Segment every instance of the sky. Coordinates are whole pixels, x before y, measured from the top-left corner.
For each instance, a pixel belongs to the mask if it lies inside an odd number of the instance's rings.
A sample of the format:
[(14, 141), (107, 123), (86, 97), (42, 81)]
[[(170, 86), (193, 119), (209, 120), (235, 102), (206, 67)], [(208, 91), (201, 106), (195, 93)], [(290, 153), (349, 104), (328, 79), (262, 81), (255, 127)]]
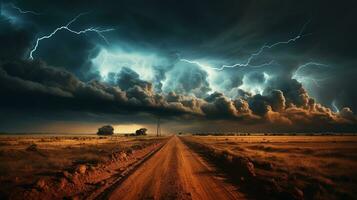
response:
[(355, 88), (357, 71), (357, 40), (356, 3), (349, 1), (332, 2), (319, 0), (311, 1), (274, 0), (270, 1), (244, 0), (204, 1), (193, 0), (116, 1), (1, 1), (0, 10), (0, 125), (0, 132), (47, 132), (94, 133), (100, 125), (112, 124), (118, 133), (123, 133), (141, 126), (147, 127), (154, 133), (156, 121), (159, 117), (166, 132), (357, 132), (357, 126), (357, 92)]

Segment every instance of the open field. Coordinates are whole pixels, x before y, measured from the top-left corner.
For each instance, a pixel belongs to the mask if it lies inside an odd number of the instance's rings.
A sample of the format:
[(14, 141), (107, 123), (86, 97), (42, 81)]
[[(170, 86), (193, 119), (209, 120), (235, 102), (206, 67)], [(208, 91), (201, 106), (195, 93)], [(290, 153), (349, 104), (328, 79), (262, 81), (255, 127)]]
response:
[[(94, 185), (98, 184), (114, 175), (118, 171), (124, 171), (128, 166), (144, 156), (155, 148), (148, 148), (165, 140), (165, 138), (147, 137), (98, 136), (48, 136), (39, 135), (35, 136), (0, 136), (0, 189), (1, 199), (14, 198), (33, 197), (34, 199), (44, 197), (59, 197), (72, 196), (77, 195), (79, 191), (87, 193), (94, 188), (88, 187), (88, 183)], [(60, 186), (61, 190), (52, 190)], [(54, 196), (45, 196), (52, 192)], [(82, 174), (87, 176), (81, 178)]]
[(357, 199), (357, 171), (357, 136), (271, 136), (257, 135), (235, 136), (181, 136), (163, 137), (79, 136), (45, 136), (0, 136), (0, 171), (1, 199), (135, 199), (271, 199)]
[(203, 153), (209, 159), (217, 162), (236, 184), (245, 186), (245, 192), (250, 193), (257, 193), (259, 187), (262, 186), (261, 191), (262, 197), (270, 196), (276, 198), (282, 197), (313, 199), (357, 199), (357, 170), (357, 148), (357, 136), (190, 136), (185, 138), (186, 142)]

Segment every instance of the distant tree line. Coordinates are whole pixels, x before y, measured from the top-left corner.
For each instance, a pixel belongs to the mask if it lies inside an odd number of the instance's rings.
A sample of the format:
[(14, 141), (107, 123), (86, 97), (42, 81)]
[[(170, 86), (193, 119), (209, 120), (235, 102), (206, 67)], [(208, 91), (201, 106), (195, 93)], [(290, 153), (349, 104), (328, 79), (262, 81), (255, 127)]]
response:
[[(100, 135), (113, 135), (114, 133), (114, 128), (110, 125), (107, 125), (100, 127), (98, 130), (97, 134)], [(129, 134), (125, 134), (125, 136), (143, 136), (147, 135), (147, 129), (145, 128), (141, 128), (137, 130), (136, 129), (135, 133)]]

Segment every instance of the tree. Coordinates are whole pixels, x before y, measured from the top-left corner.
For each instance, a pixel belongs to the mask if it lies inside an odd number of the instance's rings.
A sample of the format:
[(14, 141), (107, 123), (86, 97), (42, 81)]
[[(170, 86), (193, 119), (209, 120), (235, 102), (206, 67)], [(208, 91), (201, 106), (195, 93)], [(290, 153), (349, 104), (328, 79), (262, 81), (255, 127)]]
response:
[(104, 126), (98, 129), (98, 130), (97, 134), (100, 135), (113, 135), (114, 133), (114, 129), (111, 125), (108, 125)]
[(146, 131), (147, 133), (147, 129), (146, 128), (142, 128), (137, 130), (136, 129), (136, 134), (137, 136), (142, 135), (147, 135)]

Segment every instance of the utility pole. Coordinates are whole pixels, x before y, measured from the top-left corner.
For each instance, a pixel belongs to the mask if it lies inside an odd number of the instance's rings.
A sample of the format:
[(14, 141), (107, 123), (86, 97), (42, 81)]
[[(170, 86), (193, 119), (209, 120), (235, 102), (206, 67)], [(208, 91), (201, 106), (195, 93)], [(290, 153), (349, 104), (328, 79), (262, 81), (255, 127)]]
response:
[(160, 134), (161, 137), (161, 132), (160, 121), (160, 117), (158, 117), (157, 126), (157, 138)]

